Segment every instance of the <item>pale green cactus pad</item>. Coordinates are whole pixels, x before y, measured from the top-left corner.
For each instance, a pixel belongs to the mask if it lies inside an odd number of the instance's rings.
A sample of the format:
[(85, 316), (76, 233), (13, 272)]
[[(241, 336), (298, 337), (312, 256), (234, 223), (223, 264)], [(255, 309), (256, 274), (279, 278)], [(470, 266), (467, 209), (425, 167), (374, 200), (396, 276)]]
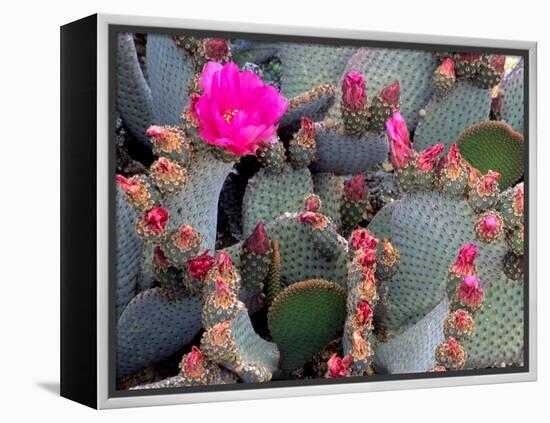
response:
[(524, 67), (519, 63), (509, 74), (507, 74), (500, 84), (500, 88), (499, 92), (502, 98), (501, 113), (501, 119), (510, 125), (512, 129), (522, 134), (524, 130)]

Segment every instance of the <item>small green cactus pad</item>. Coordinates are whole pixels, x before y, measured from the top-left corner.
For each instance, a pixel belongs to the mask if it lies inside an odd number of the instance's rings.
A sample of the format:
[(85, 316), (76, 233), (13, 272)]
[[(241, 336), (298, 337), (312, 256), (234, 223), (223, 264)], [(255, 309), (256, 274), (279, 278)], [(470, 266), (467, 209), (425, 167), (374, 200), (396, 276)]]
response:
[(524, 146), (523, 137), (520, 133), (516, 132), (507, 124), (503, 122), (489, 121), (485, 121), (477, 124), (465, 130), (461, 135), (457, 144), (461, 153), (463, 158), (476, 168), (483, 174), (486, 174), (488, 170), (492, 170), (502, 174), (498, 183), (501, 190), (505, 189), (517, 182), (523, 175), (524, 170), (523, 165), (523, 161)]
[(409, 373), (424, 372), (435, 365), (434, 352), (437, 346), (444, 340), (443, 327), (443, 322), (448, 314), (448, 301), (445, 299), (439, 303), (436, 307), (418, 322), (403, 333), (385, 342), (380, 343), (376, 351), (375, 360), (375, 367), (378, 372), (391, 374), (396, 373)]
[(507, 74), (500, 84), (500, 88), (499, 92), (502, 98), (501, 115), (501, 119), (507, 123), (516, 131), (523, 134), (524, 128), (524, 69), (522, 65), (518, 65), (508, 74)]
[(461, 133), (467, 128), (478, 122), (488, 120), (491, 103), (491, 91), (487, 89), (481, 89), (474, 87), (469, 81), (457, 81), (454, 88), (444, 97), (433, 97), (422, 111), (425, 116), (421, 118), (415, 131), (414, 140), (414, 147), (416, 151), (421, 151), (435, 144), (441, 143), (448, 147), (456, 142)]
[(523, 363), (524, 329), (524, 285), (520, 282), (510, 280), (502, 274), (484, 286), (485, 298), (482, 310), (475, 320), (475, 329), (474, 336), (462, 344), (467, 352), (467, 358), (465, 368), (476, 369), (491, 367), (500, 367), (512, 365), (519, 365)]
[(162, 288), (153, 288), (137, 295), (127, 306), (118, 321), (117, 330), (117, 378), (123, 377), (138, 371), (168, 357), (176, 352), (195, 337), (201, 328), (200, 322), (202, 305), (200, 298), (192, 296), (175, 298)]
[(126, 202), (126, 197), (118, 186), (116, 192), (116, 250), (117, 254), (116, 261), (116, 297), (117, 319), (122, 312), (124, 308), (136, 294), (136, 286), (140, 272), (140, 265), (142, 250), (142, 244), (135, 232), (136, 211)]
[(280, 120), (280, 126), (283, 127), (297, 122), (303, 117), (308, 117), (314, 120), (320, 120), (334, 102), (335, 87), (329, 83), (321, 86), (313, 88), (307, 92), (300, 95), (289, 100), (289, 106), (287, 111)]
[(281, 91), (288, 98), (296, 97), (313, 88), (325, 84), (337, 84), (347, 62), (356, 49), (352, 47), (320, 45), (315, 44), (281, 43), (279, 48), (281, 63)]
[(306, 168), (294, 169), (287, 165), (281, 173), (275, 174), (270, 173), (264, 169), (260, 169), (249, 181), (244, 194), (242, 212), (243, 236), (248, 236), (254, 229), (259, 222), (268, 222), (286, 212), (298, 212), (304, 210), (304, 197), (313, 192), (313, 185), (310, 171)]
[(372, 48), (361, 48), (353, 55), (346, 67), (345, 71), (356, 71), (364, 74), (368, 94), (371, 99), (385, 87), (396, 81), (400, 81), (400, 110), (406, 121), (410, 130), (414, 129), (419, 119), (418, 111), (426, 104), (430, 97), (432, 90), (432, 74), (437, 65), (437, 60), (430, 52), (415, 50), (387, 49)]
[(249, 40), (238, 40), (237, 42), (231, 44), (232, 60), (236, 62), (241, 67), (247, 63), (253, 63), (257, 64), (265, 61), (276, 54), (278, 50), (278, 44), (276, 43), (257, 42)]
[(417, 191), (406, 194), (396, 205), (392, 215), (391, 232), (391, 242), (400, 252), (400, 264), (398, 272), (388, 282), (388, 294), (389, 308), (388, 312), (377, 316), (388, 333), (397, 333), (414, 324), (436, 306), (445, 297), (445, 283), (449, 267), (454, 261), (460, 247), (467, 243), (475, 243), (478, 248), (477, 264), (482, 284), (501, 274), (502, 260), (508, 248), (503, 237), (489, 244), (478, 242), (474, 229), (475, 222), (478, 218), (465, 199), (452, 197), (436, 192)]
[(325, 278), (335, 282), (345, 287), (347, 275), (346, 265), (347, 261), (347, 241), (341, 237), (337, 236), (338, 244), (340, 248), (334, 252), (335, 256), (330, 260), (324, 257), (314, 246), (312, 238), (312, 227), (297, 220), (298, 214), (287, 213), (267, 224), (266, 229), (270, 239), (279, 239), (281, 258), (281, 276), (283, 285), (287, 286), (302, 280), (318, 278)]
[(331, 173), (317, 173), (312, 175), (315, 193), (321, 198), (321, 206), (318, 212), (330, 218), (337, 228), (341, 228), (341, 220), (340, 211), (343, 195), (344, 178), (341, 176), (337, 176)]
[(218, 201), (223, 184), (233, 167), (233, 163), (228, 163), (218, 160), (210, 154), (201, 152), (200, 156), (194, 155), (188, 169), (187, 181), (183, 189), (177, 194), (171, 197), (167, 197), (163, 205), (170, 213), (169, 226), (174, 229), (183, 224), (191, 225), (195, 230), (203, 236), (201, 248), (214, 249), (215, 245), (218, 207)]
[(150, 145), (149, 137), (146, 134), (146, 130), (154, 121), (154, 115), (151, 91), (143, 74), (139, 63), (135, 45), (133, 35), (128, 33), (119, 33), (117, 41), (117, 86), (116, 93), (117, 97), (116, 104), (117, 108), (130, 132), (139, 140), (146, 145)]
[(391, 239), (391, 229), (392, 215), (394, 210), (398, 203), (398, 201), (394, 201), (387, 204), (381, 209), (376, 214), (373, 219), (369, 222), (368, 229), (372, 234), (374, 236), (380, 239)]
[(151, 90), (155, 116), (155, 125), (174, 125), (180, 123), (180, 116), (189, 100), (189, 82), (195, 74), (191, 58), (183, 49), (177, 47), (171, 36), (165, 35), (148, 34), (146, 47), (147, 51), (146, 59), (149, 83)]
[(377, 136), (379, 135), (368, 136), (364, 138), (356, 138), (345, 134), (342, 126), (331, 121), (315, 122), (315, 139), (317, 147), (317, 161), (312, 164), (313, 171), (318, 172), (332, 172), (338, 175), (345, 175), (362, 173), (372, 166), (381, 162), (388, 156), (388, 144), (385, 135)]
[(287, 288), (276, 297), (268, 313), (268, 326), (273, 339), (281, 351), (280, 369), (287, 371), (295, 370), (311, 360), (314, 354), (318, 352), (337, 336), (343, 327), (345, 316), (345, 305), (346, 293), (344, 289), (336, 283), (318, 279), (313, 279), (297, 283)]

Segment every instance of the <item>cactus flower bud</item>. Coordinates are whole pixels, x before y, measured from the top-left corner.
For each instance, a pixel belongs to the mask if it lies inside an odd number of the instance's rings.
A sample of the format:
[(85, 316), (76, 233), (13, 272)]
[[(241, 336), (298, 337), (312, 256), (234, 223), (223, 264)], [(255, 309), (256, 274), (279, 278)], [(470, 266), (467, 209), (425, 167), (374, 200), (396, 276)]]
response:
[(451, 78), (455, 78), (456, 77), (455, 70), (455, 65), (454, 60), (448, 57), (443, 60), (441, 64), (437, 69), (437, 71), (443, 75), (444, 75)]
[(334, 353), (327, 362), (327, 369), (326, 378), (333, 378), (348, 377), (350, 374), (349, 368), (352, 362), (352, 357), (348, 353), (343, 359), (339, 357)]
[(153, 263), (155, 267), (156, 268), (162, 270), (167, 270), (169, 266), (169, 264), (168, 260), (165, 255), (164, 251), (158, 246), (156, 246), (153, 251)]
[(392, 116), (387, 120), (386, 125), (390, 148), (390, 156), (393, 167), (397, 170), (404, 168), (410, 163), (414, 155), (410, 139), (410, 135), (405, 121), (400, 112), (394, 112)]
[(477, 308), (481, 306), (483, 302), (484, 296), (483, 290), (480, 286), (478, 277), (474, 275), (466, 275), (463, 279), (458, 291), (459, 300), (462, 305), (473, 308)]
[(223, 251), (219, 251), (216, 257), (216, 265), (219, 271), (222, 275), (229, 271), (233, 266), (233, 263), (231, 258), (230, 255)]
[(187, 251), (196, 244), (199, 238), (199, 234), (195, 231), (193, 227), (189, 225), (181, 225), (176, 232), (174, 239), (175, 243), (181, 251)]
[(305, 116), (301, 118), (301, 125), (300, 129), (302, 133), (303, 136), (307, 138), (313, 138), (315, 134), (315, 129), (312, 120), (309, 118)]
[(376, 249), (361, 249), (357, 251), (357, 257), (356, 262), (363, 271), (364, 273), (366, 269), (375, 269), (376, 265)]
[(505, 69), (505, 61), (506, 59), (504, 55), (492, 55), (489, 60), (490, 65), (491, 65), (496, 72), (503, 74)]
[(266, 231), (264, 225), (261, 221), (256, 227), (250, 236), (245, 240), (243, 245), (246, 250), (258, 256), (264, 255), (270, 251), (271, 245), (270, 240)]
[(477, 186), (478, 186), (477, 190), (481, 196), (487, 196), (497, 194), (499, 190), (498, 185), (498, 181), (501, 177), (500, 173), (489, 170), (487, 174), (481, 177), (478, 181)]
[(399, 104), (400, 96), (400, 83), (397, 81), (387, 86), (380, 92), (379, 97), (386, 103), (394, 108), (398, 108)]
[(447, 155), (447, 159), (445, 164), (444, 169), (446, 175), (449, 179), (454, 180), (458, 179), (462, 175), (463, 169), (463, 160), (459, 150), (456, 144), (452, 144)]
[(466, 357), (466, 353), (464, 349), (458, 342), (454, 337), (450, 336), (444, 342), (437, 347), (436, 352), (436, 358), (439, 362), (447, 367), (454, 369), (459, 369), (463, 367), (465, 363)]
[(522, 215), (524, 211), (524, 183), (519, 183), (521, 184), (517, 184), (514, 188), (513, 197), (513, 206), (514, 212), (518, 215)]
[(373, 317), (373, 311), (371, 307), (367, 301), (361, 300), (358, 306), (355, 314), (353, 318), (353, 321), (356, 327), (370, 327), (372, 323)]
[(123, 190), (127, 197), (130, 204), (139, 211), (144, 212), (151, 209), (154, 205), (154, 201), (149, 190), (149, 185), (143, 176), (136, 176), (129, 178), (129, 179), (121, 175), (117, 175), (116, 180), (119, 187)]
[(351, 111), (356, 112), (364, 108), (367, 103), (367, 97), (365, 85), (365, 80), (362, 74), (358, 72), (352, 71), (345, 74), (342, 84), (342, 100), (344, 107)]
[(363, 275), (364, 277), (359, 288), (360, 298), (365, 301), (371, 304), (375, 304), (378, 298), (377, 294), (376, 285), (375, 273), (372, 268), (363, 269)]
[(459, 252), (458, 256), (453, 265), (451, 269), (456, 274), (464, 276), (467, 275), (472, 275), (475, 271), (475, 260), (477, 256), (477, 245), (470, 243), (468, 243), (463, 245)]
[(354, 203), (365, 202), (368, 197), (368, 193), (367, 186), (364, 175), (360, 174), (355, 176), (345, 183), (344, 188), (344, 193), (347, 200)]
[(147, 232), (155, 234), (159, 234), (163, 232), (165, 228), (168, 221), (169, 216), (169, 212), (165, 209), (160, 207), (156, 207), (147, 212), (144, 218), (145, 228)]
[(493, 211), (488, 211), (481, 216), (477, 222), (475, 226), (475, 230), (477, 235), (483, 240), (488, 242), (496, 239), (502, 233), (503, 227), (503, 221), (500, 215)]
[(205, 370), (205, 359), (201, 351), (195, 346), (193, 346), (190, 352), (184, 356), (180, 364), (181, 373), (188, 378), (194, 379), (199, 378), (202, 376)]
[(203, 43), (204, 55), (207, 59), (212, 60), (219, 61), (227, 57), (229, 50), (229, 46), (227, 40), (222, 38), (206, 38)]
[(198, 117), (196, 109), (198, 101), (199, 101), (201, 96), (197, 93), (195, 92), (190, 95), (189, 100), (189, 105), (186, 111), (188, 119), (194, 123), (194, 124), (198, 124)]
[(138, 180), (132, 178), (128, 179), (122, 175), (116, 175), (116, 179), (117, 183), (126, 194), (132, 198), (138, 198), (141, 194), (142, 186)]
[(189, 274), (194, 278), (202, 281), (205, 277), (214, 264), (215, 260), (214, 257), (210, 256), (209, 253), (210, 250), (205, 250), (202, 254), (189, 261), (188, 270)]
[(455, 328), (459, 333), (468, 334), (474, 333), (473, 332), (474, 321), (470, 313), (463, 309), (458, 309), (450, 315), (451, 322)]
[(304, 201), (305, 205), (305, 208), (304, 208), (306, 212), (317, 212), (321, 207), (321, 200), (318, 195), (314, 194), (310, 194), (305, 197)]
[(222, 278), (218, 278), (215, 283), (215, 294), (220, 297), (226, 297), (230, 296), (231, 293), (228, 285)]
[(321, 214), (313, 212), (303, 212), (298, 216), (298, 220), (302, 223), (309, 225), (316, 229), (323, 229), (328, 223), (328, 218)]
[(418, 157), (417, 161), (417, 165), (420, 171), (424, 172), (428, 172), (433, 170), (439, 158), (438, 156), (445, 148), (443, 144), (436, 144), (430, 147), (429, 147), (421, 152)]
[(155, 125), (151, 125), (146, 131), (146, 135), (153, 137), (155, 140), (166, 137), (168, 135), (169, 131), (165, 128), (161, 126)]
[(350, 240), (351, 245), (354, 250), (364, 249), (367, 250), (375, 250), (380, 240), (372, 236), (372, 235), (367, 229), (363, 228), (357, 228), (352, 234)]
[(365, 339), (365, 337), (360, 329), (354, 331), (351, 337), (352, 345), (352, 354), (353, 358), (359, 360), (363, 360), (367, 358), (367, 357), (371, 355), (371, 349), (368, 340)]
[(152, 125), (147, 129), (146, 134), (152, 137), (151, 141), (153, 142), (154, 146), (156, 152), (164, 152), (168, 153), (180, 150), (180, 145), (182, 141), (179, 134), (175, 130), (171, 130), (162, 126)]

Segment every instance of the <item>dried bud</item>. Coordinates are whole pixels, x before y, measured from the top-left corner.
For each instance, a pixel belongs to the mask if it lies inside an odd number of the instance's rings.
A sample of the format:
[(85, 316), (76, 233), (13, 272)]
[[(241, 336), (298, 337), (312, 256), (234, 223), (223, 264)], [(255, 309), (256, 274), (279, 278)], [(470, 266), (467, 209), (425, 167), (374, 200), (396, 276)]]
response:
[(443, 144), (436, 144), (431, 146), (421, 152), (418, 157), (417, 161), (417, 165), (420, 171), (425, 172), (432, 171), (434, 168), (439, 157), (438, 156), (445, 148)]
[(399, 108), (400, 92), (400, 83), (397, 81), (386, 87), (380, 92), (379, 97), (387, 104), (395, 108)]
[(176, 131), (171, 130), (161, 126), (153, 125), (147, 129), (146, 134), (152, 137), (152, 141), (156, 150), (168, 153), (180, 150), (180, 145), (182, 141), (179, 135)]
[(454, 330), (460, 334), (470, 336), (473, 334), (473, 329), (475, 324), (473, 318), (469, 312), (463, 309), (459, 309), (449, 315), (449, 321)]
[(410, 163), (414, 155), (410, 139), (410, 135), (405, 120), (399, 112), (396, 112), (387, 120), (386, 125), (390, 148), (390, 156), (393, 167), (397, 170), (404, 168)]
[(227, 40), (222, 38), (206, 38), (203, 43), (204, 55), (207, 59), (212, 60), (219, 61), (223, 59), (228, 56), (229, 50), (229, 46)]
[(444, 168), (445, 173), (451, 180), (455, 180), (461, 176), (463, 171), (463, 160), (458, 148), (456, 144), (452, 144), (447, 155), (447, 159)]
[(365, 81), (363, 75), (352, 70), (345, 75), (342, 84), (342, 102), (347, 109), (351, 111), (356, 112), (364, 108), (367, 103), (367, 97), (365, 85)]
[(481, 178), (478, 182), (478, 191), (480, 195), (485, 196), (496, 194), (499, 192), (498, 181), (501, 177), (500, 173), (489, 170), (487, 174), (481, 177)]
[(372, 323), (373, 319), (373, 311), (368, 302), (361, 299), (358, 306), (355, 314), (353, 318), (353, 321), (356, 327), (370, 327)]
[(367, 185), (365, 179), (364, 175), (360, 174), (355, 176), (345, 183), (344, 188), (344, 193), (348, 201), (354, 203), (358, 203), (367, 201), (368, 195)]
[(506, 59), (504, 55), (491, 55), (489, 61), (490, 64), (496, 72), (503, 74), (505, 69), (505, 61)]
[(352, 345), (352, 354), (353, 358), (358, 360), (362, 360), (366, 359), (370, 354), (371, 356), (371, 351), (370, 346), (368, 342), (365, 338), (360, 329), (354, 331), (351, 337)]
[(185, 355), (184, 356), (180, 364), (180, 368), (183, 375), (189, 378), (195, 379), (200, 378), (203, 374), (205, 370), (205, 360), (203, 355), (201, 351), (195, 346), (193, 346), (191, 352)]
[(313, 123), (311, 119), (307, 117), (302, 117), (301, 120), (301, 125), (300, 130), (303, 136), (307, 138), (313, 138), (315, 134), (315, 129)]
[(327, 217), (318, 213), (312, 212), (303, 212), (298, 216), (298, 220), (301, 222), (311, 226), (316, 229), (321, 229), (325, 227), (328, 223)]
[(262, 256), (270, 251), (270, 240), (265, 229), (264, 223), (259, 222), (256, 227), (250, 236), (245, 240), (243, 245), (246, 250), (258, 256)]
[(216, 257), (216, 265), (219, 271), (222, 275), (227, 273), (233, 266), (232, 260), (230, 256), (230, 255), (223, 251), (219, 251)]
[(159, 234), (163, 232), (167, 223), (169, 217), (169, 213), (166, 209), (159, 207), (151, 209), (149, 212), (147, 212), (144, 218), (145, 228), (146, 231), (155, 234)]
[(466, 275), (463, 279), (458, 291), (459, 299), (461, 304), (468, 307), (473, 308), (477, 308), (481, 306), (483, 302), (484, 296), (483, 290), (480, 286), (478, 277), (474, 275)]
[(492, 241), (496, 239), (502, 233), (503, 227), (503, 222), (501, 216), (497, 213), (493, 211), (488, 211), (480, 217), (475, 226), (476, 234), (482, 239), (486, 241)]
[(214, 264), (215, 260), (214, 257), (210, 256), (209, 253), (210, 250), (205, 250), (202, 254), (189, 261), (188, 270), (189, 274), (194, 278), (202, 281), (205, 277)]
[(457, 258), (451, 269), (455, 273), (463, 276), (467, 275), (471, 275), (475, 273), (475, 260), (477, 256), (477, 245), (470, 243), (466, 243), (468, 244), (464, 244), (460, 250)]
[(189, 225), (182, 225), (177, 231), (174, 237), (174, 242), (181, 251), (187, 251), (196, 244), (199, 239), (199, 234), (195, 231), (193, 227)]
[(189, 100), (189, 105), (187, 111), (187, 112), (189, 119), (196, 123), (198, 123), (198, 117), (196, 109), (198, 101), (199, 101), (201, 97), (200, 94), (199, 94), (195, 92), (190, 95)]
[(524, 211), (524, 186), (523, 182), (518, 184), (514, 187), (513, 198), (513, 206), (514, 212), (518, 215), (522, 215)]
[(169, 264), (168, 260), (165, 255), (164, 251), (158, 246), (156, 246), (153, 251), (153, 263), (155, 267), (156, 268), (162, 270), (167, 270), (169, 266)]
[(326, 377), (331, 378), (348, 377), (350, 374), (349, 368), (352, 362), (352, 358), (349, 354), (343, 358), (338, 357), (336, 353), (334, 353), (327, 362), (328, 372), (327, 370)]
[(455, 70), (455, 64), (452, 58), (446, 57), (441, 64), (437, 69), (437, 71), (441, 74), (446, 76), (450, 78), (454, 78), (456, 77)]
[(367, 269), (375, 269), (376, 265), (376, 249), (359, 249), (356, 254), (356, 262), (359, 267), (363, 270), (363, 274)]
[(375, 250), (380, 240), (372, 236), (372, 235), (367, 229), (363, 228), (357, 228), (352, 234), (350, 240), (351, 245), (354, 250), (364, 249), (367, 250)]
[(314, 194), (309, 194), (309, 195), (305, 197), (304, 201), (305, 205), (305, 211), (308, 212), (317, 212), (321, 207), (321, 200), (318, 195)]
[(450, 336), (450, 337), (436, 348), (436, 357), (438, 361), (444, 364), (448, 367), (459, 369), (463, 367), (465, 363), (466, 357), (466, 353), (462, 346), (458, 343), (454, 337)]

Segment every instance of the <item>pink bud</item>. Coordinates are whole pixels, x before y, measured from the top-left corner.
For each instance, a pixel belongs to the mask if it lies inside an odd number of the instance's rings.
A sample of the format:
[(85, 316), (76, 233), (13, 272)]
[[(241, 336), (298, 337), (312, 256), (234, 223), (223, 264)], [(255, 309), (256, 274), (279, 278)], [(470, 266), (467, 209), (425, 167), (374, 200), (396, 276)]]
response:
[(411, 161), (414, 155), (410, 139), (410, 135), (405, 120), (399, 112), (394, 112), (392, 116), (387, 120), (386, 125), (390, 148), (390, 155), (393, 167), (397, 170), (406, 167)]
[(146, 134), (156, 139), (162, 138), (167, 136), (169, 132), (166, 128), (162, 127), (163, 126), (152, 125), (146, 130)]
[(441, 74), (451, 78), (455, 78), (455, 64), (452, 58), (446, 57), (441, 64), (437, 69), (437, 71)]
[(349, 368), (351, 364), (352, 360), (351, 355), (348, 355), (342, 359), (343, 358), (338, 357), (335, 352), (329, 359), (327, 363), (328, 370), (326, 376), (328, 378), (334, 378), (347, 377), (350, 375)]
[(303, 134), (306, 138), (313, 138), (315, 133), (315, 129), (312, 120), (309, 118), (305, 116), (301, 118), (301, 130)]
[(259, 256), (263, 255), (270, 251), (270, 241), (264, 225), (261, 221), (256, 227), (252, 233), (244, 242), (244, 247), (246, 250)]
[(361, 110), (367, 104), (367, 98), (364, 78), (362, 74), (354, 71), (349, 71), (344, 77), (342, 84), (342, 102), (347, 109), (354, 112)]
[(176, 234), (175, 241), (179, 248), (183, 251), (187, 250), (195, 244), (198, 238), (198, 235), (191, 225), (181, 225)]
[(153, 251), (153, 259), (154, 263), (157, 268), (165, 270), (169, 267), (169, 263), (162, 249), (158, 246), (156, 246)]
[(463, 279), (458, 291), (459, 297), (461, 304), (469, 307), (476, 308), (482, 304), (484, 296), (483, 290), (480, 286), (478, 277), (474, 275), (466, 275)]
[(221, 274), (225, 274), (226, 272), (232, 268), (233, 264), (230, 255), (223, 251), (219, 251), (216, 257), (216, 265)]
[(358, 228), (352, 233), (350, 241), (351, 245), (354, 250), (364, 249), (365, 250), (375, 250), (380, 240), (372, 236), (372, 235), (367, 229), (363, 228)]
[(372, 322), (373, 318), (373, 311), (368, 302), (361, 300), (358, 306), (356, 313), (354, 317), (354, 322), (359, 326), (370, 326)]
[(189, 100), (190, 100), (188, 112), (190, 117), (193, 119), (197, 120), (198, 116), (196, 110), (197, 104), (201, 97), (197, 92), (191, 94)]
[(303, 223), (316, 227), (322, 224), (326, 221), (326, 217), (320, 214), (313, 212), (303, 212), (298, 216), (298, 220)]
[(477, 245), (470, 243), (468, 243), (463, 245), (459, 252), (458, 256), (453, 265), (451, 270), (457, 274), (462, 275), (472, 275), (475, 271), (475, 260), (477, 256)]
[(143, 187), (141, 183), (137, 180), (132, 178), (128, 179), (121, 175), (117, 175), (116, 178), (117, 183), (126, 194), (133, 198), (139, 197), (141, 193)]
[(454, 337), (448, 337), (447, 342), (447, 355), (451, 360), (460, 358), (462, 356), (463, 350), (459, 343), (458, 343)]
[(472, 316), (464, 309), (459, 309), (454, 312), (452, 316), (456, 329), (461, 333), (467, 333), (471, 331), (473, 327), (474, 323)]
[(215, 260), (214, 257), (210, 256), (209, 253), (210, 250), (205, 250), (202, 254), (189, 261), (188, 270), (189, 274), (194, 278), (203, 281), (209, 271), (214, 264)]
[(321, 201), (318, 195), (314, 194), (310, 194), (304, 199), (305, 207), (305, 211), (308, 212), (315, 212), (319, 210), (321, 206)]
[(168, 159), (164, 157), (161, 157), (151, 165), (152, 170), (159, 173), (159, 174), (168, 175), (172, 174), (175, 170), (175, 165)]
[(457, 168), (462, 166), (463, 162), (460, 152), (456, 144), (452, 144), (450, 148), (447, 156), (447, 160), (448, 166), (453, 166), (457, 167)]
[(523, 214), (524, 210), (524, 183), (519, 183), (521, 184), (517, 184), (514, 188), (513, 199), (513, 208), (516, 214)]
[(152, 233), (159, 234), (163, 232), (167, 223), (169, 217), (169, 213), (166, 209), (159, 207), (151, 209), (149, 212), (147, 212), (144, 218), (146, 230)]
[(205, 40), (204, 45), (204, 49), (205, 57), (211, 60), (217, 61), (221, 60), (228, 55), (229, 51), (229, 47), (226, 39), (220, 38), (210, 38)]
[(493, 239), (497, 237), (501, 233), (502, 229), (502, 220), (499, 215), (492, 211), (489, 211), (482, 216), (479, 222), (478, 227), (479, 232), (481, 236), (487, 239)]
[(344, 187), (344, 192), (347, 200), (354, 203), (357, 203), (366, 201), (368, 197), (368, 193), (367, 186), (364, 175), (359, 174), (347, 181)]
[(418, 157), (417, 162), (418, 167), (421, 171), (426, 172), (433, 170), (438, 159), (439, 154), (445, 149), (444, 144), (436, 144), (430, 147), (429, 147), (421, 152)]
[(400, 82), (396, 81), (382, 90), (379, 95), (383, 100), (387, 104), (396, 108), (399, 106), (400, 94)]
[(203, 373), (205, 361), (202, 352), (195, 346), (193, 346), (190, 352), (184, 356), (181, 365), (181, 369), (185, 376), (194, 378), (199, 377)]
[(500, 173), (489, 170), (487, 174), (481, 177), (479, 181), (479, 186), (478, 190), (480, 194), (485, 195), (489, 195), (498, 193), (498, 181), (501, 177)]
[(374, 269), (376, 265), (376, 249), (360, 249), (358, 255), (357, 262), (361, 267), (364, 273), (368, 269)]
[(218, 278), (215, 283), (215, 288), (216, 294), (223, 296), (229, 295), (230, 293), (229, 287), (227, 283), (221, 278)]

